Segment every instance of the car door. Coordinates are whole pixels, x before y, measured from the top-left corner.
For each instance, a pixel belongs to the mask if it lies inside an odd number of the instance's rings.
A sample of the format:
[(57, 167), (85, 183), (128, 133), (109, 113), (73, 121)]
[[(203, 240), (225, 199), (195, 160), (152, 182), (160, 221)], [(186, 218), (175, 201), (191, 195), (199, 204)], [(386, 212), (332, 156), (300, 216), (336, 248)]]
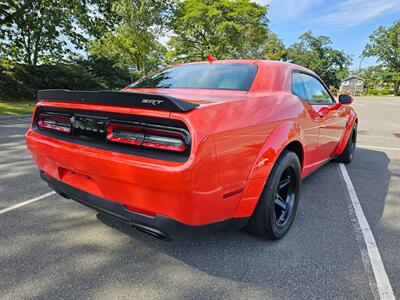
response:
[(303, 81), (302, 74), (296, 70), (292, 72), (291, 81), (291, 87), (292, 93), (298, 97), (302, 102), (305, 108), (303, 116), (299, 120), (303, 129), (303, 133), (305, 141), (304, 145), (305, 149), (304, 162), (304, 174), (308, 174), (314, 170), (318, 166), (319, 158), (316, 154), (318, 146), (318, 138), (319, 134), (320, 118), (318, 114), (314, 110), (307, 102), (308, 97)]
[(342, 111), (342, 106), (335, 101), (335, 99), (331, 96), (326, 87), (318, 78), (310, 74), (301, 73), (302, 78), (307, 96), (307, 102), (319, 117), (319, 126), (318, 147), (316, 153), (316, 157), (321, 161), (327, 160), (333, 156), (344, 131), (347, 121)]

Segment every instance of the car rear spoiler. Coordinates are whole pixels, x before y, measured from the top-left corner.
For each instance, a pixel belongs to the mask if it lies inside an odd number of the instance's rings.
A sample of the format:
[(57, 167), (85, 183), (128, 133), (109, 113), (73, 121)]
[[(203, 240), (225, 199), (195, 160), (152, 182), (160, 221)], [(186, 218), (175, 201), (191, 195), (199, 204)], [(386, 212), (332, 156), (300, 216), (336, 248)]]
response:
[(99, 91), (76, 91), (61, 89), (50, 89), (46, 90), (38, 90), (38, 100), (67, 102), (91, 104), (95, 104), (119, 106), (136, 107), (151, 109), (174, 111), (175, 112), (187, 112), (199, 106), (198, 104), (192, 103), (177, 99), (173, 97), (165, 95), (130, 92), (108, 91), (103, 90)]

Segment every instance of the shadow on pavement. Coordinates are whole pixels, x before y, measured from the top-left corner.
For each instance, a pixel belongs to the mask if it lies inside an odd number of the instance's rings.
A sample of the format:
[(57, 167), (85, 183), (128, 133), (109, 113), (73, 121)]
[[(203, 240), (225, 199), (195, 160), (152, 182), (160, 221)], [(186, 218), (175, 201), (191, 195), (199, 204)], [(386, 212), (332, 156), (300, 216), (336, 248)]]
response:
[[(191, 266), (216, 277), (268, 287), (271, 292), (280, 290), (282, 282), (292, 283), (291, 288), (287, 295), (280, 294), (284, 297), (293, 297), (304, 288), (303, 284), (315, 285), (309, 281), (324, 282), (323, 286), (313, 287), (314, 290), (332, 288), (334, 296), (339, 281), (343, 289), (353, 290), (358, 298), (363, 293), (352, 287), (352, 280), (358, 281), (365, 276), (358, 245), (347, 209), (348, 204), (345, 195), (340, 196), (341, 189), (337, 189), (341, 184), (336, 163), (330, 163), (305, 179), (303, 183), (303, 192), (298, 215), (293, 227), (285, 238), (279, 241), (268, 241), (249, 235), (242, 231), (230, 231), (207, 235), (187, 240), (164, 242), (144, 235), (102, 213), (98, 214), (98, 219), (107, 225), (112, 227), (159, 252), (167, 254)], [(373, 202), (374, 216), (371, 221), (374, 225), (379, 221), (383, 213), (390, 175), (388, 168), (389, 158), (382, 152), (361, 149), (357, 151), (358, 160), (365, 157), (376, 162), (375, 171), (380, 175), (367, 179), (374, 181), (373, 187), (380, 192)], [(369, 295), (368, 281), (365, 279), (366, 288), (363, 292)], [(310, 297), (315, 294), (308, 290)], [(372, 164), (366, 164), (367, 169)], [(347, 296), (352, 295), (347, 291)]]
[(375, 228), (382, 218), (385, 207), (385, 202), (387, 198), (389, 185), (392, 174), (389, 168), (390, 159), (384, 152), (366, 149), (357, 148), (352, 163), (346, 165), (348, 172), (356, 191), (358, 197), (371, 228)]
[[(55, 196), (0, 218), (0, 235), (3, 243), (0, 249), (0, 269), (4, 271), (0, 277), (0, 289), (4, 291), (5, 298), (55, 298), (68, 296), (72, 298), (157, 298), (161, 299), (236, 298), (309, 299), (313, 298), (372, 299), (359, 248), (347, 209), (348, 202), (342, 193), (341, 182), (336, 163), (330, 163), (308, 177), (303, 183), (303, 191), (297, 217), (290, 231), (284, 239), (273, 242), (254, 237), (241, 231), (230, 231), (200, 236), (192, 239), (168, 242), (159, 240), (140, 232), (102, 213), (98, 213), (96, 219), (92, 211), (74, 202)], [(358, 150), (354, 165), (348, 166), (350, 173), (355, 166), (382, 172), (368, 183), (372, 189), (383, 192), (375, 197), (373, 210), (378, 222), (384, 208), (390, 173), (387, 169), (389, 160), (383, 153), (367, 150)], [(367, 164), (364, 160), (373, 160), (376, 164)], [(366, 181), (360, 176), (360, 182)]]

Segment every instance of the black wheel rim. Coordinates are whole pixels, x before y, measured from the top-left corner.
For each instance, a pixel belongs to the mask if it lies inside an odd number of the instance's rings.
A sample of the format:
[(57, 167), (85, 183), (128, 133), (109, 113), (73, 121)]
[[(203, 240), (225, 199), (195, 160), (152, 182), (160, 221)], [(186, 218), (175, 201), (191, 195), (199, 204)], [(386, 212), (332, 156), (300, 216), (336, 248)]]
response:
[(297, 191), (296, 188), (296, 174), (293, 167), (287, 167), (283, 172), (280, 178), (276, 189), (274, 202), (274, 206), (276, 222), (277, 226), (284, 226), (288, 220), (290, 220), (292, 214), (296, 196)]
[(356, 146), (357, 134), (357, 129), (355, 128), (352, 133), (351, 141), (352, 143), (351, 147), (352, 151), (354, 150)]
[(353, 153), (356, 146), (357, 133), (356, 129), (353, 129), (352, 136), (351, 134), (350, 141), (348, 142), (352, 143), (350, 145), (350, 154), (349, 152), (350, 161), (353, 157)]

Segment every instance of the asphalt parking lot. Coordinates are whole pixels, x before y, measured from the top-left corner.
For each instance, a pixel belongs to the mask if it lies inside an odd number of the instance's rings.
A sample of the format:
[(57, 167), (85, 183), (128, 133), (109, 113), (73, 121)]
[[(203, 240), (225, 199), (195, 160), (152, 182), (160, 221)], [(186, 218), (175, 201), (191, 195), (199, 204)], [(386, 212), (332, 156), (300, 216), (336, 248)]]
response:
[[(277, 299), (379, 299), (376, 274), (370, 261), (370, 256), (351, 202), (351, 198), (338, 164), (333, 161), (304, 180), (300, 205), (296, 220), (287, 236), (278, 242), (266, 241), (249, 235), (241, 231), (232, 231), (202, 236), (188, 240), (165, 242), (142, 233), (105, 215), (54, 194), (42, 199), (0, 214), (0, 299), (44, 298), (143, 299), (204, 299), (208, 298)], [(346, 168), (377, 245), (386, 274), (396, 298), (400, 298), (400, 98), (390, 97), (356, 98), (354, 106), (359, 115), (358, 144), (353, 162)], [(49, 188), (41, 181), (24, 143), (24, 135), (29, 125), (29, 118), (0, 120), (0, 211), (50, 192)]]

